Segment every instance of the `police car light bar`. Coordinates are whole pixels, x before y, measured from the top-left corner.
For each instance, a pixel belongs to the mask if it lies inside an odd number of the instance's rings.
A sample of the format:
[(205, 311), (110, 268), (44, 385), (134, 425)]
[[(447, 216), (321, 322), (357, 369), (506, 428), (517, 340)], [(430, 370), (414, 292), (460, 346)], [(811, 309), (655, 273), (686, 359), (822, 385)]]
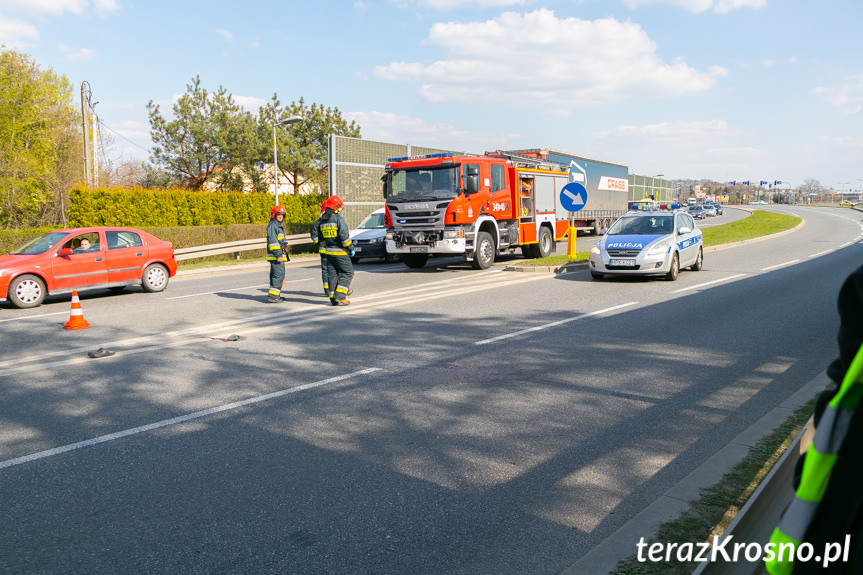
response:
[(430, 159), (447, 157), (451, 157), (454, 155), (451, 153), (436, 153), (438, 154), (421, 155), (415, 156), (403, 157), (391, 158), (387, 159), (387, 163), (400, 162), (409, 160)]

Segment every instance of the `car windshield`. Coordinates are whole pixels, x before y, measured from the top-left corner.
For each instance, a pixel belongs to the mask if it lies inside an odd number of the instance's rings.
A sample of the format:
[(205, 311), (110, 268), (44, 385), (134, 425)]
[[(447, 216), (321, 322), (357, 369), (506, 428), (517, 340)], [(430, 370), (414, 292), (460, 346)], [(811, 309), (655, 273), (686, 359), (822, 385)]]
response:
[(35, 255), (44, 253), (49, 250), (63, 240), (68, 234), (64, 232), (51, 232), (36, 237), (30, 240), (20, 247), (10, 252), (10, 254), (19, 255)]
[(699, 206), (693, 206), (689, 207), (688, 211), (702, 211), (702, 208)]
[(612, 227), (608, 230), (608, 235), (650, 235), (669, 234), (673, 232), (673, 215), (659, 215), (661, 216), (637, 217), (626, 217), (618, 219)]
[(358, 229), (374, 229), (386, 227), (385, 226), (384, 220), (386, 215), (382, 212), (377, 212), (369, 215), (359, 224)]
[(445, 166), (427, 166), (408, 170), (402, 169), (392, 171), (387, 174), (387, 197), (388, 201), (441, 200), (451, 200), (459, 195), (459, 167), (449, 164)]

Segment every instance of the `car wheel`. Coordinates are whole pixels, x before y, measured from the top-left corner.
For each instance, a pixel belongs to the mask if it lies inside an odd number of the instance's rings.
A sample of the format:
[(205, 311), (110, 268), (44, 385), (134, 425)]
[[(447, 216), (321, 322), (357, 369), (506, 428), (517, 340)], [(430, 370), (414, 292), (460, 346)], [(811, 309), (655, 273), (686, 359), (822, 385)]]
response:
[(550, 256), (553, 250), (553, 239), (550, 230), (546, 227), (541, 227), (539, 235), (538, 249), (540, 258), (544, 258)]
[(46, 295), (46, 287), (44, 283), (38, 276), (32, 275), (23, 275), (16, 278), (10, 283), (8, 293), (8, 298), (15, 307), (22, 308), (31, 308), (39, 306), (44, 300)]
[(164, 290), (168, 286), (169, 277), (167, 269), (160, 264), (151, 264), (145, 268), (142, 278), (142, 286), (145, 292), (159, 292)]
[(489, 268), (494, 263), (495, 251), (495, 246), (490, 234), (486, 232), (478, 232), (476, 239), (476, 246), (473, 263), (473, 268), (484, 270)]
[(416, 269), (421, 268), (425, 265), (428, 259), (428, 254), (406, 254), (402, 257), (404, 262), (407, 267)]
[(592, 271), (590, 273), (592, 279), (597, 280), (601, 280), (605, 277), (604, 276), (603, 274)]
[(700, 247), (694, 264), (689, 268), (693, 271), (701, 271), (703, 266), (703, 251)]
[(673, 255), (669, 272), (665, 275), (665, 279), (669, 281), (675, 281), (679, 274), (679, 261), (677, 251)]

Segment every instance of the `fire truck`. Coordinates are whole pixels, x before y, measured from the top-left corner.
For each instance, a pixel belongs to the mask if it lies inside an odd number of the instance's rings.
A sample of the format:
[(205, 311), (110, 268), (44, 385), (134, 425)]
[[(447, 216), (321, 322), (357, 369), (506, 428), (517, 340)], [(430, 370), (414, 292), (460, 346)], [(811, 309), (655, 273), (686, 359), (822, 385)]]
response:
[[(477, 269), (489, 269), (498, 254), (519, 248), (526, 258), (546, 257), (554, 251), (554, 242), (564, 239), (572, 226), (598, 233), (627, 210), (627, 166), (591, 161), (592, 165), (579, 165), (574, 158), (569, 165), (545, 158), (539, 149), (519, 152), (487, 152), (482, 156), (458, 156), (448, 153), (389, 159), (382, 179), (387, 221), (386, 249), (389, 254), (398, 254), (409, 268), (423, 267), (431, 254), (461, 255)], [(569, 184), (579, 181), (583, 187), (592, 181), (608, 183), (610, 177), (614, 188), (599, 196), (614, 194), (612, 210), (592, 211), (589, 217), (574, 214), (590, 204), (588, 187), (563, 189)], [(608, 204), (595, 193), (599, 191), (593, 184), (594, 204)], [(601, 166), (618, 168), (613, 177), (605, 174)], [(583, 198), (571, 193), (572, 189), (584, 190)]]

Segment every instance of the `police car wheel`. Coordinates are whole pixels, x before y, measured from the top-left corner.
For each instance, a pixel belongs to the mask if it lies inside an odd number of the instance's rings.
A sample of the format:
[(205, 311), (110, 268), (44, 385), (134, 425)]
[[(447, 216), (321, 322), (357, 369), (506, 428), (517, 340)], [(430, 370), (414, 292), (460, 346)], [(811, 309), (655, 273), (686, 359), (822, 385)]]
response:
[(703, 267), (703, 251), (700, 247), (698, 254), (694, 263), (690, 269), (693, 271), (701, 271)]
[(675, 252), (672, 257), (671, 266), (669, 272), (665, 275), (665, 279), (669, 281), (675, 281), (679, 274), (679, 263), (678, 254)]

